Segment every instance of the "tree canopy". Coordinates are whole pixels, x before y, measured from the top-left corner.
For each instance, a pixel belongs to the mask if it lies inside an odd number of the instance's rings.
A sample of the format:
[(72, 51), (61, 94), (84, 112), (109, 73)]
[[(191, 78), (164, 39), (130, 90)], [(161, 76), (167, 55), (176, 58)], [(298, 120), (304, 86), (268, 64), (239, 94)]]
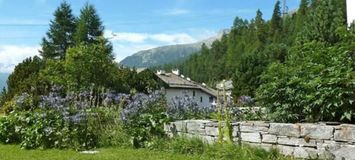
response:
[(46, 35), (42, 40), (41, 46), (42, 48), (40, 52), (42, 57), (45, 59), (64, 59), (66, 51), (69, 47), (73, 45), (73, 35), (75, 31), (75, 17), (72, 13), (72, 11), (70, 6), (65, 0), (56, 10), (54, 13), (54, 20), (50, 20), (50, 28)]

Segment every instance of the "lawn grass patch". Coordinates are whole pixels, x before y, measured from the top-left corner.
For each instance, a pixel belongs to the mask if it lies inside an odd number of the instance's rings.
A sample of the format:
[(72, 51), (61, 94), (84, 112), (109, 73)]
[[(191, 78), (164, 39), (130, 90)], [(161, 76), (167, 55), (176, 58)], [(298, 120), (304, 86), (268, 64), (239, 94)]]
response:
[(6, 145), (0, 144), (0, 154), (1, 160), (52, 160), (111, 160), (158, 160), (162, 159), (181, 160), (194, 160), (201, 159), (197, 156), (194, 156), (163, 152), (156, 151), (152, 151), (147, 149), (135, 149), (113, 148), (104, 148), (96, 149), (100, 152), (96, 154), (83, 154), (73, 150), (64, 150), (54, 149), (42, 150), (38, 149), (34, 150), (26, 150), (22, 149), (17, 145)]

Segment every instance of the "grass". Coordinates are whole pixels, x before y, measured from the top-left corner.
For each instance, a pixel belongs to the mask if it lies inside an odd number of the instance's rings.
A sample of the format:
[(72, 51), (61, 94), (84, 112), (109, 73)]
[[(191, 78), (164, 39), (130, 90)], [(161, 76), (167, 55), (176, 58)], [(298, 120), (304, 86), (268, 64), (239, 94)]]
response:
[(276, 160), (294, 160), (291, 158), (282, 156), (275, 152), (266, 152), (265, 150), (257, 149), (252, 147), (246, 146), (242, 148), (228, 145), (224, 146), (215, 145), (207, 148), (203, 147), (204, 153), (201, 150), (190, 144), (184, 146), (183, 148), (179, 147), (180, 144), (174, 144), (176, 150), (172, 152), (163, 151), (155, 151), (147, 149), (138, 149), (116, 148), (105, 148), (97, 149), (98, 153), (94, 154), (85, 154), (72, 150), (62, 150), (54, 149), (42, 150), (38, 149), (34, 150), (28, 150), (20, 149), (20, 145), (6, 145), (0, 144), (0, 159), (3, 160), (97, 160), (95, 159), (104, 160), (198, 160), (202, 159), (206, 160), (215, 159), (225, 159), (248, 160), (265, 160), (269, 159)]
[(185, 155), (169, 153), (165, 152), (153, 151), (145, 149), (132, 149), (110, 148), (106, 148), (98, 149), (99, 153), (95, 154), (84, 154), (71, 150), (59, 150), (55, 149), (45, 150), (26, 150), (20, 149), (19, 145), (6, 145), (0, 144), (0, 159), (3, 160), (99, 160), (159, 160), (163, 160), (167, 159), (172, 160), (196, 160), (200, 158), (196, 156)]

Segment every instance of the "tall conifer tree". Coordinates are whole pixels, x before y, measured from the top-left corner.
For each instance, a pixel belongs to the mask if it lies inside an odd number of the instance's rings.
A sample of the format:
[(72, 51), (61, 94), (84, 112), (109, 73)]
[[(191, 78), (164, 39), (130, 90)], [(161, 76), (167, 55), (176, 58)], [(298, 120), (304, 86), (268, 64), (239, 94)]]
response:
[(65, 53), (68, 48), (73, 45), (73, 34), (75, 30), (75, 19), (70, 6), (65, 0), (57, 9), (54, 13), (55, 18), (50, 23), (50, 28), (46, 35), (42, 40), (41, 46), (42, 48), (40, 51), (41, 56), (45, 59), (64, 59), (65, 57)]
[(282, 28), (282, 17), (281, 8), (280, 4), (281, 4), (279, 0), (278, 0), (275, 5), (272, 16), (270, 24), (270, 36), (276, 36), (274, 35), (278, 33), (281, 32)]
[(261, 17), (263, 16), (262, 12), (258, 9), (256, 14), (255, 21), (256, 28), (257, 34), (257, 38), (258, 36), (259, 41), (264, 43), (265, 42), (267, 37), (266, 38), (267, 34), (266, 36), (267, 31), (266, 33), (265, 20)]
[(76, 44), (83, 43), (97, 43), (99, 39), (99, 37), (102, 37), (104, 32), (104, 27), (100, 18), (94, 6), (87, 3), (81, 11), (80, 14), (77, 24), (77, 29), (75, 33), (75, 40)]

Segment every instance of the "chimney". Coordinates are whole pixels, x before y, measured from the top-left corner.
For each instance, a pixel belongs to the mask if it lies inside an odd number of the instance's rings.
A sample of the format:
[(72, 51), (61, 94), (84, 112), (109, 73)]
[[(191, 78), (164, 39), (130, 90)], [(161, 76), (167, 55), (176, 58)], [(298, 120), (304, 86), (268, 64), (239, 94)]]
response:
[(183, 75), (179, 76), (182, 78), (185, 78), (185, 76)]
[(191, 80), (188, 76), (187, 79), (188, 81), (192, 81)]
[(165, 71), (163, 70), (157, 70), (157, 74), (160, 75), (164, 75), (165, 73)]
[(174, 69), (173, 68), (172, 73), (178, 76), (180, 75), (179, 69)]

